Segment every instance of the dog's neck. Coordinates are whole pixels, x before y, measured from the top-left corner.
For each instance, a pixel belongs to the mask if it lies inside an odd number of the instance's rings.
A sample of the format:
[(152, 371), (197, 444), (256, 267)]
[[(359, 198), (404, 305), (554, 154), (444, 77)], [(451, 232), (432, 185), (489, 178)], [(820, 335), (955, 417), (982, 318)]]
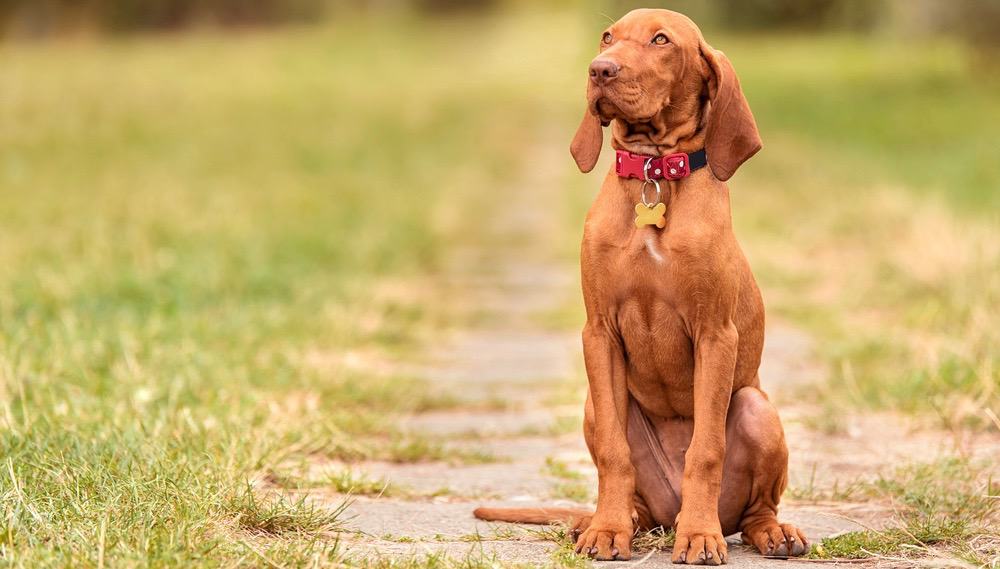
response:
[(648, 121), (642, 122), (628, 122), (621, 118), (615, 119), (612, 129), (612, 148), (649, 156), (661, 156), (678, 152), (689, 153), (702, 149), (705, 145), (705, 130), (704, 118), (707, 114), (707, 100), (699, 96), (686, 98), (682, 103), (675, 105), (668, 104)]
[[(675, 153), (693, 153), (705, 148), (706, 120), (710, 103), (705, 95), (689, 97), (685, 104), (668, 105), (648, 122), (632, 123), (617, 118), (613, 123), (611, 144), (613, 148), (647, 156), (663, 156)], [(686, 188), (692, 184), (699, 185), (706, 183), (712, 176), (709, 166), (691, 172), (688, 177), (674, 181), (661, 181), (662, 193), (660, 200), (668, 205), (667, 211), (668, 225), (673, 225), (677, 215), (686, 216), (709, 210), (722, 212), (728, 210), (728, 191), (718, 192), (686, 192)], [(642, 184), (640, 180), (618, 178), (619, 191), (614, 194), (625, 196), (623, 207), (630, 208), (640, 201)]]

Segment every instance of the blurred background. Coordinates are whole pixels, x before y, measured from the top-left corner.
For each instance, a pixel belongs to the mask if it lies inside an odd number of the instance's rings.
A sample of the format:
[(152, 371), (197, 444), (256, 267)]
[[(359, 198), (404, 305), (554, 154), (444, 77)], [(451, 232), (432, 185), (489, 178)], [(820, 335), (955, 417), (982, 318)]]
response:
[[(579, 8), (620, 13), (639, 6), (626, 1), (588, 1), (551, 0), (535, 3), (516, 0), (360, 0), (353, 2), (329, 0), (203, 0), (84, 0), (73, 2), (62, 0), (5, 0), (2, 5), (5, 33), (13, 36), (34, 38), (78, 32), (115, 33), (156, 30), (179, 30), (196, 26), (269, 26), (293, 23), (312, 23), (332, 19), (403, 13), (416, 16), (440, 17), (457, 14), (484, 14), (519, 10), (532, 7), (536, 10)], [(944, 3), (933, 0), (882, 0), (874, 2), (859, 0), (807, 0), (800, 2), (781, 0), (712, 0), (705, 2), (681, 0), (673, 3), (670, 8), (687, 13), (705, 25), (724, 29), (773, 31), (779, 29), (856, 31), (864, 32), (894, 30), (904, 33), (933, 32), (952, 32), (973, 43), (986, 45), (996, 41), (996, 4), (988, 1), (972, 0)]]
[[(574, 338), (583, 321), (575, 264), (583, 217), (601, 179), (576, 173), (566, 150), (584, 106), (585, 72), (604, 28), (638, 3), (612, 0), (76, 0), (0, 0), (0, 419), (4, 467), (0, 552), (27, 561), (98, 560), (92, 543), (108, 541), (122, 559), (190, 563), (247, 554), (224, 531), (312, 531), (335, 523), (296, 501), (262, 506), (246, 483), (283, 468), (303, 486), (302, 460), (415, 462), (486, 459), (453, 441), (409, 428), (398, 419), (430, 412), (504, 408), (503, 378), (536, 374), (537, 387), (578, 411), (586, 381), (572, 351), (565, 374), (530, 359), (506, 377), (488, 354), (532, 341), (529, 329)], [(679, 0), (647, 5), (681, 10), (699, 23), (710, 43), (730, 55), (761, 129), (765, 149), (730, 182), (737, 233), (762, 285), (771, 320), (802, 335), (813, 380), (774, 378), (771, 389), (813, 405), (797, 421), (816, 436), (852, 436), (867, 417), (884, 416), (945, 434), (1000, 431), (1000, 3), (993, 0)], [(434, 347), (511, 319), (521, 319), (511, 343), (458, 344), (465, 371), (433, 358)], [(271, 552), (291, 564), (316, 552), (290, 539)], [(500, 385), (475, 404), (464, 399), (480, 376)], [(361, 484), (350, 476), (308, 483), (357, 492)], [(487, 291), (504, 287), (514, 295), (497, 305)], [(435, 382), (434, 377), (459, 375), (466, 383)]]

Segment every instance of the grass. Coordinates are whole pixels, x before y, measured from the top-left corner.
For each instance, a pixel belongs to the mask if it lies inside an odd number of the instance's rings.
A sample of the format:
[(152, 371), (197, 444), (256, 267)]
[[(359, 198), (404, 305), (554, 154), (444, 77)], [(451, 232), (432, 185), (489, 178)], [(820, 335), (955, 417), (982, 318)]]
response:
[(592, 482), (582, 474), (572, 469), (564, 462), (547, 456), (545, 469), (547, 475), (556, 479), (550, 494), (552, 498), (570, 500), (580, 503), (589, 503), (591, 499), (591, 490)]
[(449, 487), (443, 486), (431, 491), (418, 491), (408, 486), (390, 482), (387, 478), (373, 479), (365, 473), (349, 467), (336, 469), (327, 469), (318, 473), (310, 473), (304, 467), (299, 469), (290, 469), (279, 472), (269, 472), (262, 478), (265, 482), (285, 490), (323, 490), (353, 496), (366, 496), (407, 499), (443, 497), (455, 494)]
[[(848, 408), (888, 409), (935, 416), (943, 426), (991, 426), (987, 411), (1000, 406), (1000, 384), (994, 306), (1000, 287), (991, 269), (1000, 261), (1000, 252), (992, 245), (1000, 231), (995, 222), (957, 213), (938, 198), (920, 198), (901, 187), (853, 186), (834, 171), (824, 181), (798, 177), (782, 181), (785, 167), (773, 160), (776, 189), (764, 179), (748, 179), (747, 189), (791, 218), (808, 210), (810, 226), (791, 224), (783, 228), (748, 232), (751, 251), (767, 251), (757, 264), (772, 310), (809, 328), (820, 339), (819, 354), (829, 362), (831, 381), (820, 397), (834, 414)], [(776, 139), (778, 151), (798, 146), (797, 155), (809, 154), (800, 139)], [(802, 183), (804, 192), (793, 199), (779, 188), (790, 183)], [(741, 215), (763, 215), (752, 204)], [(844, 196), (858, 191), (871, 193), (863, 199)], [(821, 160), (821, 154), (813, 152), (810, 159)]]
[(865, 558), (875, 556), (933, 556), (962, 560), (984, 568), (1000, 564), (1000, 540), (996, 540), (1000, 526), (1000, 489), (994, 480), (996, 464), (977, 464), (961, 458), (950, 458), (931, 463), (903, 466), (888, 476), (882, 476), (866, 484), (857, 485), (854, 499), (882, 499), (890, 501), (895, 512), (893, 523), (886, 528), (855, 532), (825, 539), (813, 550), (812, 556), (818, 558)]
[[(342, 460), (491, 460), (488, 456), (396, 430), (395, 415), (453, 405), (428, 395), (419, 380), (399, 374), (387, 363), (408, 354), (455, 316), (448, 305), (430, 302), (449, 241), (477, 239), (460, 213), (466, 204), (485, 202), (517, 161), (516, 124), (494, 120), (495, 114), (526, 117), (537, 111), (516, 96), (502, 69), (475, 67), (472, 54), (445, 47), (484, 39), (477, 31), (443, 25), (432, 35), (415, 25), (397, 38), (412, 47), (373, 41), (372, 27), (346, 25), (230, 35), (201, 33), (92, 42), (21, 45), (0, 51), (1, 213), (0, 251), (0, 455), (6, 460), (0, 480), (1, 559), (14, 566), (151, 565), (216, 566), (254, 559), (294, 566), (337, 556), (325, 534), (340, 513), (305, 503), (261, 502), (246, 493), (246, 481), (256, 473), (306, 454)], [(520, 37), (498, 28), (493, 59)], [(452, 68), (481, 69), (457, 90)], [(464, 156), (457, 168), (441, 158)]]
[(996, 190), (1000, 179), (1000, 165), (992, 159), (996, 121), (1000, 119), (1000, 107), (994, 97), (1000, 85), (995, 76), (978, 74), (974, 59), (960, 45), (937, 38), (915, 44), (909, 41), (889, 41), (880, 37), (829, 36), (820, 38), (804, 36), (754, 36), (750, 38), (723, 38), (719, 43), (732, 57), (763, 130), (765, 144), (770, 134), (793, 133), (819, 149), (827, 159), (811, 163), (820, 171), (829, 168), (850, 173), (855, 183), (876, 185), (892, 184), (918, 191), (918, 195), (935, 194), (965, 212), (990, 214), (1000, 203)]
[(664, 529), (662, 527), (640, 533), (634, 538), (633, 545), (634, 550), (641, 553), (652, 550), (659, 551), (672, 551), (675, 539), (675, 537), (673, 529)]
[(242, 495), (236, 496), (230, 507), (235, 514), (234, 522), (240, 529), (252, 533), (271, 535), (332, 533), (345, 529), (341, 516), (349, 502), (343, 502), (335, 509), (323, 509), (309, 502), (303, 497), (293, 501), (282, 495), (273, 495), (262, 498), (258, 496), (252, 487), (248, 486)]
[(838, 479), (829, 484), (817, 485), (816, 480), (816, 466), (814, 463), (809, 482), (806, 486), (789, 486), (786, 490), (784, 496), (795, 500), (812, 501), (852, 501), (865, 494), (868, 487), (868, 481), (860, 478), (844, 482)]
[[(551, 564), (558, 567), (574, 568), (579, 567), (591, 567), (593, 562), (588, 556), (575, 553), (575, 542), (569, 538), (566, 526), (559, 524), (538, 529), (528, 530), (530, 534), (539, 539), (554, 542), (556, 547), (551, 554)], [(658, 528), (653, 530), (639, 533), (633, 538), (633, 562), (639, 561), (646, 554), (653, 551), (671, 551), (674, 543), (674, 534), (672, 530), (665, 530)]]
[(550, 493), (551, 498), (569, 500), (579, 503), (590, 503), (592, 499), (592, 483), (588, 481), (568, 480), (562, 480), (555, 483)]
[(886, 45), (881, 39), (831, 38), (777, 38), (733, 39), (731, 50), (763, 131), (766, 150), (733, 183), (737, 226), (762, 282), (770, 309), (813, 330), (821, 354), (829, 363), (832, 381), (821, 397), (837, 414), (848, 408), (889, 409), (934, 416), (942, 425), (992, 427), (987, 412), (1000, 408), (1000, 327), (994, 307), (1000, 297), (1000, 284), (995, 267), (1000, 266), (1000, 219), (995, 215), (1000, 185), (1000, 165), (988, 157), (995, 135), (992, 121), (1000, 116), (1000, 84), (991, 78), (980, 80), (960, 47), (935, 40), (917, 49), (907, 43)]
[(568, 569), (585, 568), (592, 566), (592, 562), (588, 556), (575, 553), (575, 542), (570, 538), (567, 526), (560, 524), (536, 528), (527, 531), (538, 539), (554, 542), (556, 546), (550, 554), (551, 565)]
[(337, 470), (326, 471), (317, 477), (308, 473), (300, 474), (292, 471), (284, 472), (270, 472), (265, 476), (265, 480), (283, 489), (305, 490), (322, 488), (344, 494), (357, 495), (390, 496), (408, 493), (406, 489), (390, 483), (384, 479), (372, 479), (362, 472), (355, 471), (349, 467)]

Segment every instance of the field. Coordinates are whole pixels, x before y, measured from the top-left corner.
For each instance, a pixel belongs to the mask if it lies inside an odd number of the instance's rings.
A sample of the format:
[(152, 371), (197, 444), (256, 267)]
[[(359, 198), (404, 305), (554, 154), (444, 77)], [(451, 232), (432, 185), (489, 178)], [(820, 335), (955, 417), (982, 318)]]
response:
[[(274, 31), (216, 32), (3, 46), (0, 51), (0, 426), (0, 560), (10, 566), (196, 566), (360, 563), (337, 535), (348, 523), (335, 502), (319, 505), (297, 493), (260, 493), (260, 479), (282, 466), (304, 460), (473, 463), (492, 460), (489, 453), (397, 424), (400, 416), (463, 408), (462, 394), (433, 390), (411, 364), (450, 331), (477, 326), (487, 316), (447, 295), (459, 250), (514, 247), (490, 231), (488, 220), (511, 206), (507, 189), (535, 165), (532, 148), (558, 146), (552, 184), (528, 189), (552, 206), (550, 240), (527, 243), (572, 276), (580, 222), (599, 179), (574, 174), (565, 148), (581, 111), (584, 71), (602, 19), (556, 13), (496, 17), (489, 21), (356, 21)], [(852, 413), (903, 415), (938, 433), (987, 433), (1000, 430), (1000, 236), (1000, 177), (995, 127), (1000, 121), (1000, 81), (974, 73), (960, 47), (946, 42), (828, 36), (710, 37), (733, 58), (761, 127), (766, 149), (732, 181), (736, 228), (759, 277), (772, 317), (808, 333), (826, 377), (801, 395), (822, 402), (809, 428), (833, 435), (847, 430)], [(980, 565), (999, 562), (994, 485), (950, 485), (948, 471), (987, 480), (997, 465), (959, 458), (950, 471), (907, 466), (860, 491), (898, 497), (927, 532), (919, 540)], [(575, 331), (582, 321), (578, 296), (566, 295), (557, 308), (537, 317), (540, 327)], [(329, 483), (343, 492), (379, 493), (379, 485), (342, 477)], [(860, 545), (828, 544), (827, 552), (857, 557)], [(890, 541), (881, 552), (891, 555), (908, 536), (866, 536)], [(929, 525), (943, 513), (959, 520), (962, 528)], [(567, 398), (577, 402), (585, 381), (577, 373)], [(901, 491), (898, 480), (919, 484), (919, 493)], [(941, 497), (968, 496), (962, 508)], [(572, 484), (565, 493), (586, 500)]]

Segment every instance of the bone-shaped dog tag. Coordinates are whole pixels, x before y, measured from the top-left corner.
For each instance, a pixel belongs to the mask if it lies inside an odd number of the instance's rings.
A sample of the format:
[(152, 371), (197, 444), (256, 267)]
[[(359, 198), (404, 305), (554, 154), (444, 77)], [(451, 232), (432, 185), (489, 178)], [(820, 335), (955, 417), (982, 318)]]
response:
[(658, 203), (654, 206), (647, 206), (642, 203), (638, 203), (635, 207), (636, 216), (635, 221), (636, 228), (640, 228), (646, 225), (654, 225), (658, 228), (665, 228), (665, 215), (666, 207), (664, 203)]

